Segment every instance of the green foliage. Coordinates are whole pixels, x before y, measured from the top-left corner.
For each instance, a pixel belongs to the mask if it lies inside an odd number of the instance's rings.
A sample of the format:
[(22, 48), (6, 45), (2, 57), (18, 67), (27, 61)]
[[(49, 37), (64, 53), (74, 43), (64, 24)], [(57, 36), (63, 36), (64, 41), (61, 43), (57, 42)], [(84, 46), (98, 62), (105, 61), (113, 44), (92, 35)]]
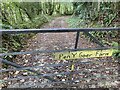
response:
[[(118, 34), (119, 36), (118, 31), (106, 31), (102, 32), (104, 31), (100, 32), (98, 32), (92, 31), (94, 32), (89, 32), (94, 36), (101, 42), (105, 45), (111, 46), (114, 47), (119, 47), (120, 46), (117, 39), (118, 39)], [(84, 23), (84, 20), (83, 20), (78, 17), (72, 17), (66, 20), (68, 23), (70, 28), (85, 28), (91, 26), (91, 23), (89, 26), (89, 23), (87, 24)], [(120, 50), (118, 49), (119, 50), (114, 50), (113, 56), (116, 57), (120, 58)], [(98, 25), (94, 25), (94, 27), (103, 27), (99, 25)], [(86, 37), (91, 40), (87, 35)]]
[[(51, 16), (47, 16), (50, 15), (57, 15), (55, 14), (64, 15), (71, 15), (73, 12), (73, 8), (70, 2), (69, 4), (67, 3), (47, 2), (41, 3), (43, 2), (5, 2), (7, 3), (2, 3), (0, 4), (1, 6), (0, 10), (2, 22), (0, 22), (2, 24), (0, 25), (2, 29), (25, 29), (40, 28), (43, 24), (48, 22), (48, 21), (52, 19)], [(0, 52), (4, 53), (9, 52), (18, 52), (27, 44), (27, 40), (31, 38), (34, 34), (27, 34), (11, 35), (6, 34), (2, 35), (2, 47), (0, 47)], [(11, 60), (16, 57), (11, 55), (9, 56), (5, 56), (4, 58), (8, 60)], [(6, 64), (5, 67), (7, 67)]]
[(6, 29), (12, 29), (12, 26), (7, 25), (3, 24), (0, 24), (0, 27)]
[(60, 12), (58, 12), (62, 15), (72, 15), (73, 13), (73, 8), (72, 3), (67, 3), (69, 2), (65, 3), (60, 3)]
[(112, 46), (114, 47), (118, 47), (119, 46), (118, 42), (112, 41)]
[(113, 54), (114, 57), (116, 58), (120, 58), (120, 50), (115, 50)]
[[(103, 44), (112, 46), (113, 44), (112, 40), (116, 39), (118, 34), (118, 31), (104, 31), (102, 32), (91, 32), (91, 34), (98, 38)], [(117, 42), (116, 41), (116, 43), (117, 43)]]
[(69, 27), (73, 28), (77, 28), (78, 27), (77, 23), (78, 25), (80, 20), (79, 21), (78, 17), (74, 18), (76, 17), (72, 17), (66, 20), (68, 23)]
[(84, 21), (84, 20), (79, 18), (79, 17), (74, 16), (72, 17), (71, 17), (65, 21), (69, 22), (68, 23), (69, 27), (74, 28), (83, 28), (87, 27), (87, 23), (85, 22)]
[[(119, 58), (120, 58), (120, 49), (116, 50), (114, 50), (113, 56)], [(120, 46), (118, 42), (113, 41), (112, 44), (113, 47), (116, 47), (120, 48)]]
[[(119, 27), (120, 24), (119, 23), (120, 3), (120, 2), (116, 3), (106, 2), (73, 2), (74, 10), (75, 10), (74, 13), (74, 17), (71, 17), (68, 21), (68, 22), (70, 26), (70, 27), (77, 28), (88, 28), (91, 27), (89, 28), (97, 27), (95, 28), (102, 27)], [(117, 45), (118, 41), (118, 31), (107, 31), (103, 32), (91, 32), (91, 34), (95, 36), (99, 41), (106, 45), (112, 46), (114, 45), (112, 44)], [(113, 40), (114, 42), (114, 43), (112, 42)]]
[[(3, 24), (12, 26), (16, 28), (22, 27), (25, 28), (30, 28), (35, 26), (37, 24), (35, 23), (39, 23), (41, 22), (42, 24), (44, 20), (46, 23), (45, 15), (52, 15), (56, 14), (65, 15), (71, 15), (73, 12), (73, 8), (72, 3), (63, 3), (47, 2), (43, 2), (45, 3), (39, 2), (9, 2), (7, 3), (1, 3), (1, 8), (0, 13), (1, 11), (2, 22)], [(32, 23), (36, 24), (30, 27), (25, 27), (30, 25), (32, 24), (34, 24)], [(41, 21), (38, 21), (39, 20)]]
[(42, 24), (43, 25), (45, 23), (47, 23), (50, 19), (45, 15), (38, 15), (40, 16), (36, 16), (36, 17), (32, 19), (32, 23), (31, 21), (27, 21), (19, 23), (18, 23), (15, 25), (13, 25), (13, 28), (18, 29), (22, 28), (27, 29), (32, 28), (30, 29), (35, 28), (40, 28)]
[(80, 17), (80, 19), (81, 19), (85, 20), (86, 23), (86, 20), (91, 22), (91, 21), (95, 21), (96, 23), (96, 21), (100, 22), (101, 25), (102, 23), (102, 27), (106, 27), (110, 26), (115, 27), (117, 26), (114, 24), (115, 19), (116, 21), (118, 17), (119, 19), (119, 12), (120, 2), (116, 3), (106, 2), (101, 3), (103, 2), (77, 2), (73, 3), (75, 11), (74, 10), (74, 15)]
[[(51, 18), (46, 15), (40, 14), (42, 13), (36, 10), (38, 10), (36, 6), (37, 5), (39, 4), (37, 3), (26, 3), (22, 4), (24, 3), (12, 2), (14, 3), (2, 3), (2, 23), (1, 25), (2, 29), (13, 29), (11, 28), (18, 29), (23, 29), (36, 28), (40, 28), (41, 26), (42, 25), (50, 20)], [(0, 52), (4, 53), (9, 52), (17, 52), (21, 50), (26, 44), (27, 46), (27, 40), (31, 38), (31, 37), (36, 34), (27, 34), (11, 35), (6, 34), (2, 35), (2, 47), (0, 47)], [(12, 59), (16, 57), (17, 56), (11, 56), (11, 55), (3, 57), (8, 60), (14, 60)], [(7, 65), (4, 65), (4, 67), (7, 67)], [(32, 12), (32, 8), (34, 9)], [(40, 8), (39, 9), (40, 11)]]

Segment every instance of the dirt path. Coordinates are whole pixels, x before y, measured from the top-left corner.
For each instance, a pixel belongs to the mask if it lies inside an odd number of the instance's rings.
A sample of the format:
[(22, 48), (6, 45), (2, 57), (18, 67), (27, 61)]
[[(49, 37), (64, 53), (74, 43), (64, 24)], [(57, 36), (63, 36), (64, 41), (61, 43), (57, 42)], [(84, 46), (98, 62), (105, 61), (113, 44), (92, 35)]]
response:
[[(76, 33), (72, 33), (71, 32), (67, 33), (51, 33), (53, 34), (49, 33), (51, 34), (47, 33), (37, 34), (37, 35), (32, 38), (34, 39), (29, 40), (28, 45), (27, 51), (28, 50), (37, 49), (48, 50), (59, 49), (70, 48), (74, 48), (75, 43)], [(47, 23), (47, 24), (42, 27), (44, 28), (69, 28), (67, 23), (66, 20), (66, 19), (70, 17), (65, 16), (67, 17), (63, 16), (65, 17), (58, 17), (53, 20), (49, 23)], [(84, 48), (87, 47), (94, 47), (94, 45), (97, 46), (94, 44), (92, 43), (87, 41), (84, 37), (85, 36), (80, 36), (83, 38), (80, 38), (78, 47)]]
[[(28, 41), (28, 45), (27, 45), (26, 49), (22, 50), (24, 51), (39, 50), (57, 50), (70, 49), (74, 49), (76, 36), (76, 33), (70, 32), (66, 33), (51, 33), (53, 34), (49, 33), (40, 33), (38, 34)], [(66, 16), (67, 17), (63, 16), (65, 17), (58, 17), (53, 20), (49, 23), (45, 24), (42, 28), (69, 28), (67, 23), (66, 20), (66, 19), (70, 18)], [(96, 47), (96, 46), (95, 42), (94, 44), (85, 39), (85, 37), (86, 36), (82, 35), (79, 40), (78, 47), (79, 48), (85, 48), (92, 47)], [(38, 59), (42, 59), (41, 58), (38, 54), (37, 56), (35, 55), (36, 56), (32, 55), (32, 56), (28, 54), (29, 55), (25, 55), (21, 57), (24, 59), (27, 59), (29, 63), (26, 63), (25, 66), (29, 66), (30, 62), (32, 63), (36, 61), (38, 62)], [(23, 61), (22, 64), (23, 66)]]
[[(75, 44), (76, 33), (68, 32), (70, 33), (51, 33), (53, 34), (45, 33), (40, 33), (38, 34), (28, 41), (28, 45), (27, 45), (26, 49), (22, 50), (23, 51), (42, 50), (56, 50), (69, 49), (73, 49)], [(33, 55), (26, 54), (28, 55), (23, 55), (16, 57), (18, 58), (17, 61), (19, 64), (26, 66), (38, 66), (46, 64), (54, 64), (65, 63), (69, 63), (66, 61), (53, 60), (53, 58), (48, 54), (36, 54), (38, 55), (31, 54)], [(50, 87), (50, 85), (46, 86), (40, 84), (45, 83), (49, 81), (45, 79), (36, 78), (38, 79), (30, 78), (29, 79), (11, 82), (9, 86), (8, 87), (24, 87), (31, 86), (32, 88), (32, 85), (36, 87)], [(69, 28), (67, 23), (66, 20), (70, 17), (65, 17), (65, 16), (63, 17), (58, 17), (53, 20), (49, 23), (48, 23), (42, 27), (44, 28)], [(81, 38), (79, 40), (78, 48), (85, 48), (92, 47), (96, 47), (97, 45), (92, 43), (85, 39), (85, 36), (81, 35)], [(69, 67), (62, 67), (60, 68), (55, 69), (51, 68), (37, 69), (38, 72), (43, 73), (54, 73), (58, 72), (69, 71), (68, 68)], [(17, 76), (23, 75), (24, 76), (29, 75), (29, 73), (27, 72), (15, 72), (14, 75)], [(60, 82), (64, 78), (68, 76), (62, 76), (62, 78), (60, 78)], [(91, 66), (90, 64), (88, 68), (92, 68), (92, 64)], [(83, 65), (81, 65), (80, 68), (85, 66)], [(91, 59), (85, 59), (88, 61)], [(105, 67), (103, 66), (102, 66), (103, 68)], [(77, 67), (76, 69), (78, 69)]]
[[(28, 45), (27, 45), (26, 49), (21, 50), (23, 51), (38, 50), (55, 50), (70, 49), (74, 49), (75, 43), (76, 33), (69, 32), (67, 33), (51, 33), (53, 34), (49, 33), (40, 33), (38, 34), (28, 41)], [(66, 19), (70, 18), (66, 16), (67, 17), (63, 16), (65, 17), (58, 17), (53, 20), (49, 23), (45, 24), (42, 28), (69, 28), (67, 23), (66, 20)], [(79, 38), (78, 48), (96, 47), (96, 45), (92, 43), (87, 41), (83, 35), (82, 35), (80, 39)], [(36, 57), (28, 55), (25, 55), (21, 57), (24, 59), (30, 60), (27, 62), (33, 62), (37, 60), (38, 61), (39, 56), (34, 56)], [(25, 66), (28, 65), (29, 67), (29, 63), (25, 64)], [(22, 63), (23, 65), (23, 62)]]

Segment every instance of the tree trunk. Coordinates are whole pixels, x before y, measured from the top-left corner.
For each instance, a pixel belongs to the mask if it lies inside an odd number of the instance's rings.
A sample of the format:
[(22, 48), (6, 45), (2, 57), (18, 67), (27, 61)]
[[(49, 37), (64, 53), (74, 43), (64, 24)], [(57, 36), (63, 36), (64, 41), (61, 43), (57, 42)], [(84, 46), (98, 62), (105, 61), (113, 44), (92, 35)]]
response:
[(24, 21), (23, 17), (22, 16), (21, 9), (19, 7), (19, 11), (21, 18), (21, 20)]

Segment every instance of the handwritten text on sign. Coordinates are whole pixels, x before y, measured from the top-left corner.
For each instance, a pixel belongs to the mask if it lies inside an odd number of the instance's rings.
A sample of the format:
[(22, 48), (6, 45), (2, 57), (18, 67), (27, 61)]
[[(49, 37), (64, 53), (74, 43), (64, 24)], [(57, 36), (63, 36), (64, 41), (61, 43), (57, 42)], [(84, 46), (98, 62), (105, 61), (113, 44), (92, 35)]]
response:
[(54, 56), (56, 60), (66, 60), (73, 59), (86, 58), (100, 57), (112, 56), (113, 50), (111, 49), (109, 50), (91, 50), (79, 51), (75, 51), (63, 52), (55, 53)]

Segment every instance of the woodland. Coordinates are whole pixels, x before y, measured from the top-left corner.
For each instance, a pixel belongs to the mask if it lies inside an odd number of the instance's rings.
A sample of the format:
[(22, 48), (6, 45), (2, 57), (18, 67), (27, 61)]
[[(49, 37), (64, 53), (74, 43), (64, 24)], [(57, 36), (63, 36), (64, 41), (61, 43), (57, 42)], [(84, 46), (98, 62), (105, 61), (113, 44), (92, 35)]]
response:
[[(1, 12), (1, 25), (0, 25), (2, 29), (32, 29), (34, 28), (38, 29), (42, 27), (41, 26), (57, 17), (64, 16), (70, 16), (68, 17), (70, 18), (65, 21), (69, 24), (69, 28), (92, 28), (97, 27), (95, 28), (108, 27), (119, 27), (120, 25), (120, 2), (65, 2), (67, 3), (63, 2), (8, 2), (4, 3), (1, 3), (0, 14)], [(2, 35), (2, 39), (1, 43), (0, 52), (4, 52), (2, 53), (9, 52), (16, 52), (21, 50), (27, 44), (27, 40), (36, 34), (26, 34), (12, 35), (8, 35), (4, 34), (6, 35)], [(119, 46), (120, 42), (120, 33), (117, 31), (94, 32), (90, 32), (100, 40), (100, 41), (106, 45), (115, 46)], [(6, 56), (4, 58), (8, 59), (9, 60), (13, 60), (11, 59), (16, 57), (14, 56)], [(116, 56), (120, 56), (118, 52), (116, 55)], [(104, 38), (104, 40), (101, 40), (101, 38)], [(109, 41), (108, 39), (109, 37)]]
[[(60, 26), (59, 24), (61, 24), (60, 20), (64, 22), (61, 26), (63, 25), (67, 26), (67, 28), (109, 28), (116, 28), (120, 27), (120, 2), (3, 2), (1, 3), (0, 4), (0, 18), (1, 16), (0, 25), (0, 30), (5, 29), (5, 30), (18, 29), (41, 29), (43, 26), (48, 27), (48, 23), (55, 24), (51, 22), (55, 20), (56, 20), (56, 25)], [(43, 45), (43, 49), (46, 48), (42, 43), (46, 44), (46, 46), (50, 47), (49, 43), (53, 44), (51, 48), (56, 47), (54, 41), (59, 39), (64, 42), (65, 35), (67, 36), (65, 37), (70, 37), (74, 38), (74, 34), (70, 34), (72, 33), (62, 35), (62, 33), (60, 38), (55, 36), (51, 42), (49, 38), (47, 43), (41, 40), (39, 40), (40, 36), (47, 37), (49, 36), (45, 35), (32, 33), (26, 34), (1, 34), (0, 32), (0, 53), (19, 52), (23, 50), (26, 50), (26, 46), (29, 44), (30, 46), (32, 41), (33, 47), (38, 44), (38, 47)], [(89, 33), (92, 35), (102, 43), (106, 46), (114, 47), (118, 47), (118, 51), (114, 52), (113, 57), (118, 58), (120, 57), (120, 49), (119, 51), (120, 45), (120, 30), (118, 31), (99, 31), (101, 32), (93, 31)], [(34, 61), (35, 59), (32, 61), (33, 57), (23, 55), (21, 59), (20, 56), (14, 55), (8, 55), (1, 58), (14, 62), (18, 62), (21, 65), (25, 64), (31, 67), (31, 63), (28, 62), (37, 63), (34, 65), (36, 65), (40, 64), (38, 62)], [(91, 38), (90, 38), (86, 35), (84, 33), (80, 33), (80, 36), (83, 36), (82, 42), (84, 43), (86, 42), (87, 43), (86, 39), (91, 42), (92, 42)], [(13, 73), (15, 76), (21, 72), (17, 71), (15, 72), (7, 73), (3, 73), (5, 78), (8, 77), (12, 77)], [(8, 69), (10, 66), (6, 64), (2, 64), (4, 69)], [(59, 47), (64, 47), (64, 44), (60, 42), (61, 43), (57, 43)], [(73, 40), (68, 38), (65, 42), (68, 46), (69, 46), (67, 41)], [(103, 63), (102, 67), (106, 68), (107, 66), (108, 65)], [(33, 41), (34, 37), (38, 38), (35, 42)], [(11, 82), (7, 84), (14, 86), (16, 85), (10, 83), (13, 83)], [(88, 66), (88, 68), (95, 65), (95, 64)], [(6, 84), (2, 86), (4, 87), (8, 86)], [(27, 75), (26, 72), (23, 72), (23, 74)], [(41, 58), (43, 57), (39, 56), (40, 60), (42, 60)], [(43, 61), (42, 63), (48, 63), (44, 61)], [(87, 46), (90, 46), (88, 42)], [(28, 48), (31, 49), (31, 46)], [(48, 58), (48, 62), (50, 63), (49, 60)], [(54, 70), (52, 71), (51, 69), (52, 74)], [(52, 34), (50, 38), (52, 38)], [(40, 62), (42, 61), (36, 60)], [(28, 58), (29, 60), (25, 59)], [(98, 67), (97, 64), (96, 67)], [(106, 67), (103, 66), (107, 65), (106, 66)], [(65, 71), (64, 69), (63, 72)]]

